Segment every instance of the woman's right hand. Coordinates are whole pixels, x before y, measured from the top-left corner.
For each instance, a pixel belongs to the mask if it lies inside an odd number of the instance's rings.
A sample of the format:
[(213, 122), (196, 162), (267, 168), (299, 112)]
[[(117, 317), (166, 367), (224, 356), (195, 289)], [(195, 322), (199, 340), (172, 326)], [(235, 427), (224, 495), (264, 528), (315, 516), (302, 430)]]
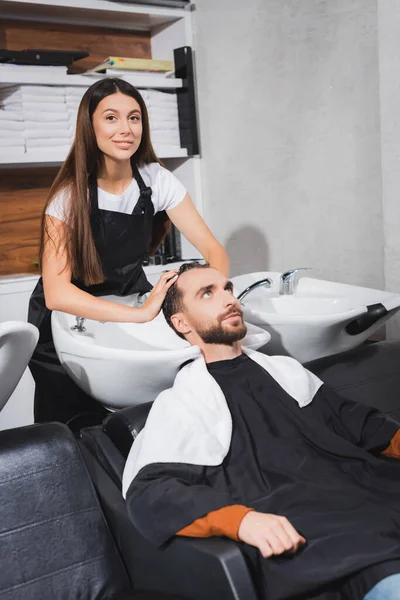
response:
[(176, 281), (178, 276), (177, 271), (171, 270), (162, 274), (160, 278), (151, 291), (147, 299), (140, 310), (144, 312), (144, 323), (152, 320), (159, 314), (167, 292)]

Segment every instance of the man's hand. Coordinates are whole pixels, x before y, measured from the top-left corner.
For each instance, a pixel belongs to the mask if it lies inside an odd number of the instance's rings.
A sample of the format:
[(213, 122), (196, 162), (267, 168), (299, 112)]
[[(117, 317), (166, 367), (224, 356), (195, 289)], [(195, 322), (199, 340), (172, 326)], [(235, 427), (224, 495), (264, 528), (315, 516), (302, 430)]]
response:
[(252, 511), (247, 513), (241, 522), (238, 532), (238, 536), (241, 541), (258, 548), (264, 558), (268, 558), (274, 555), (280, 555), (286, 552), (295, 553), (301, 545), (307, 541), (298, 533), (291, 524), (286, 517)]

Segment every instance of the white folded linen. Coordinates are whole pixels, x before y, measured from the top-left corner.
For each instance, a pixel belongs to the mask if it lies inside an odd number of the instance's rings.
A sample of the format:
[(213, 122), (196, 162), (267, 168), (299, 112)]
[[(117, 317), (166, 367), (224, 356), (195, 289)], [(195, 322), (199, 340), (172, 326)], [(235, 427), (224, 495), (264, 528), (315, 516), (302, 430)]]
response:
[(0, 94), (0, 104), (6, 106), (12, 104), (21, 104), (22, 106), (22, 100), (19, 98), (12, 95), (8, 96), (4, 94)]
[(70, 94), (66, 94), (65, 97), (66, 102), (79, 104), (80, 103), (83, 96), (83, 93), (82, 96), (81, 96)]
[(21, 97), (24, 95), (34, 96), (59, 97), (64, 97), (65, 93), (65, 88), (62, 86), (41, 86), (31, 85), (25, 84), (27, 85), (22, 85), (2, 87), (0, 91), (9, 95), (13, 95)]
[[(215, 466), (221, 464), (229, 451), (232, 437), (232, 418), (223, 392), (217, 382), (208, 371), (204, 358), (200, 355), (192, 362), (182, 368), (176, 377), (172, 388), (161, 392), (152, 405), (145, 426), (135, 438), (125, 465), (122, 482), (122, 493), (125, 498), (130, 484), (141, 468), (153, 463), (182, 463), (206, 466)], [(309, 405), (323, 382), (294, 359), (286, 356), (268, 356), (244, 347), (243, 352), (269, 373), (279, 386), (297, 402), (300, 408)]]
[(26, 145), (27, 149), (38, 147), (48, 147), (65, 146), (69, 146), (69, 136), (57, 138), (50, 138), (26, 139)]
[(74, 86), (65, 86), (65, 96), (69, 96), (82, 97), (88, 88), (89, 86), (88, 87)]
[(171, 132), (167, 132), (157, 131), (157, 130), (151, 133), (151, 137), (152, 141), (156, 142), (157, 141), (163, 141), (167, 143), (169, 142), (174, 143), (178, 140), (180, 140), (180, 137), (179, 132), (169, 131)]
[(169, 131), (171, 130), (175, 131), (179, 131), (179, 122), (175, 120), (174, 121), (164, 120), (151, 120), (150, 123), (150, 127), (152, 131), (155, 130)]
[(151, 120), (159, 120), (161, 119), (171, 121), (171, 120), (178, 121), (179, 121), (178, 111), (171, 111), (157, 110), (153, 110), (155, 111), (150, 111), (148, 112), (150, 121)]
[(7, 134), (1, 134), (0, 137), (0, 146), (2, 147), (15, 146), (19, 146), (24, 145), (24, 139), (17, 131), (15, 135), (13, 135), (8, 130)]
[(34, 111), (41, 112), (50, 112), (64, 114), (66, 113), (66, 107), (65, 103), (59, 104), (52, 102), (46, 102), (38, 103), (30, 102), (22, 107), (23, 112), (30, 112)]
[(148, 114), (155, 113), (174, 114), (178, 114), (178, 106), (173, 104), (167, 105), (159, 105), (161, 106), (150, 104), (146, 104), (147, 108)]
[(45, 134), (41, 137), (45, 137), (46, 132), (50, 130), (57, 129), (62, 129), (67, 133), (69, 126), (68, 121), (64, 120), (60, 121), (56, 119), (53, 121), (47, 122), (25, 121), (24, 126), (25, 129), (42, 131)]
[(48, 96), (63, 97), (65, 93), (65, 86), (33, 85), (23, 85), (20, 86), (22, 93), (28, 92), (31, 95), (43, 96), (43, 92)]
[(1, 100), (0, 102), (0, 108), (5, 111), (7, 112), (9, 111), (14, 112), (21, 111), (22, 113), (22, 103), (16, 103), (2, 104)]
[(67, 145), (62, 146), (46, 147), (27, 147), (27, 152), (32, 156), (39, 159), (43, 159), (43, 162), (48, 162), (49, 158), (54, 160), (54, 162), (60, 160), (64, 160), (69, 152), (71, 147), (69, 141)]
[(35, 129), (30, 128), (25, 130), (25, 136), (26, 140), (42, 139), (55, 138), (69, 138), (69, 132), (68, 128), (53, 129), (49, 127), (44, 129)]
[(13, 157), (17, 157), (25, 154), (25, 145), (19, 145), (21, 146), (7, 147), (9, 148), (1, 147), (0, 145), (0, 159), (5, 159), (5, 160), (9, 159)]
[(176, 103), (176, 97), (177, 99), (176, 93), (160, 92), (162, 91), (154, 90), (148, 90), (148, 97), (150, 101), (150, 102), (154, 103), (155, 102), (164, 104), (169, 103)]
[(2, 133), (5, 131), (23, 131), (24, 129), (24, 123), (21, 121), (17, 121), (1, 120), (0, 123), (0, 132)]
[(4, 110), (0, 108), (0, 121), (18, 122), (23, 121), (23, 116), (22, 112), (18, 111), (4, 111)]
[(66, 110), (64, 113), (60, 112), (48, 111), (39, 111), (23, 110), (23, 120), (26, 122), (51, 122), (68, 121), (68, 116)]
[(38, 103), (42, 103), (49, 104), (60, 107), (65, 107), (65, 102), (64, 97), (59, 96), (55, 97), (41, 96), (28, 95), (22, 95), (22, 102), (23, 106), (30, 104), (37, 105)]
[(148, 107), (148, 112), (151, 113), (175, 114), (178, 114), (178, 108), (177, 104), (172, 104), (164, 106), (150, 105)]

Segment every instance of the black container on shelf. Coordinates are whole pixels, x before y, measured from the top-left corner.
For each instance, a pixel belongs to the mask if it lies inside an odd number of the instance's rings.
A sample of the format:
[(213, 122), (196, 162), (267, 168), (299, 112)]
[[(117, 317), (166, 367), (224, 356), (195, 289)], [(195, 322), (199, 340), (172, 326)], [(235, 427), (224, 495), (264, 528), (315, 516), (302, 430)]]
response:
[(183, 80), (183, 86), (176, 89), (178, 109), (180, 136), (181, 148), (186, 148), (189, 156), (199, 154), (199, 142), (197, 122), (196, 100), (194, 74), (193, 55), (191, 47), (186, 46), (174, 49), (175, 77)]
[(180, 233), (173, 224), (165, 239), (154, 255), (146, 258), (144, 262), (144, 266), (151, 265), (164, 265), (179, 261), (181, 260), (181, 254)]

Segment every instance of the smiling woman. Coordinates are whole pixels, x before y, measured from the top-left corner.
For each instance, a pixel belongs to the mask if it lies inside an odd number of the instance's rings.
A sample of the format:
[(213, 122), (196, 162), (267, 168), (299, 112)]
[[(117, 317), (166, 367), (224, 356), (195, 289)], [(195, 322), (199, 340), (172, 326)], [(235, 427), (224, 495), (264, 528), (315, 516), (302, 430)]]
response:
[[(35, 396), (35, 421), (60, 420), (76, 431), (85, 425), (95, 423), (104, 417), (104, 410), (91, 398), (79, 389), (64, 371), (56, 355), (51, 332), (51, 309), (94, 320), (141, 323), (153, 320), (159, 312), (166, 293), (177, 277), (174, 271), (164, 273), (153, 289), (147, 280), (142, 267), (144, 258), (157, 249), (172, 222), (212, 265), (226, 274), (228, 270), (228, 256), (199, 215), (185, 189), (175, 176), (162, 166), (152, 147), (146, 106), (140, 93), (126, 81), (107, 78), (94, 83), (83, 96), (78, 112), (75, 141), (52, 186), (43, 216), (40, 258), (43, 275), (31, 297), (28, 320), (40, 329), (39, 343), (29, 366), (36, 383)], [(106, 295), (123, 296), (151, 292), (145, 303), (139, 309), (100, 298)]]

